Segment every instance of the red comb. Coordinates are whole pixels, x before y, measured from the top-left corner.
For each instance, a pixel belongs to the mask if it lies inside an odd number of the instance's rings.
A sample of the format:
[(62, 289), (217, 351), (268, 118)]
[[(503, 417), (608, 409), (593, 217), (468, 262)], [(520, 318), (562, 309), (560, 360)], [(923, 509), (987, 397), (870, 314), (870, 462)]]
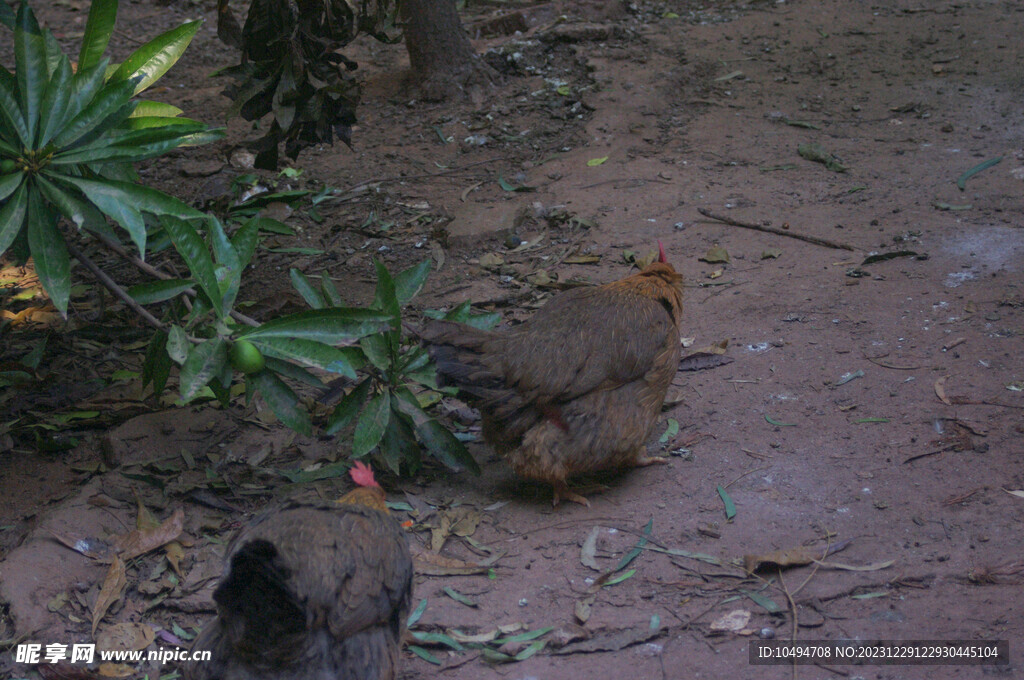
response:
[(667, 257), (664, 249), (662, 244), (659, 239), (658, 243), (659, 251), (658, 262), (665, 263), (667, 262)]
[(350, 470), (350, 474), (354, 482), (358, 485), (364, 487), (379, 487), (379, 484), (375, 480), (373, 471), (371, 467), (361, 461), (356, 461)]

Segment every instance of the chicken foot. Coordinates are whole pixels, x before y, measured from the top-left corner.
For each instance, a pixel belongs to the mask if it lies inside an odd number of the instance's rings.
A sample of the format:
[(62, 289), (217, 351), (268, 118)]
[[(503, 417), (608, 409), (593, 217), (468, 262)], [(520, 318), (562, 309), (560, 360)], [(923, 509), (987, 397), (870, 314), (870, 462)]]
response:
[(650, 456), (640, 455), (636, 460), (634, 464), (637, 467), (643, 467), (655, 464), (668, 464), (670, 460), (666, 457), (656, 456)]
[(553, 507), (557, 507), (562, 499), (580, 504), (590, 508), (590, 502), (584, 497), (570, 490), (568, 486), (564, 480), (556, 480), (551, 482), (553, 489)]

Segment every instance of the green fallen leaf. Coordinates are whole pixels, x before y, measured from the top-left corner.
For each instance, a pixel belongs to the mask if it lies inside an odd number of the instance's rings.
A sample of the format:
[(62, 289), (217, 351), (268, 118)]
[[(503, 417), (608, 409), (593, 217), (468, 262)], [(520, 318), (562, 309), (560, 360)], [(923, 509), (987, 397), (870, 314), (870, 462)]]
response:
[(425, 597), (407, 619), (407, 628), (411, 629), (416, 625), (424, 613), (427, 606), (427, 600)]
[(425, 649), (418, 646), (410, 645), (407, 649), (427, 662), (437, 665), (441, 665), (442, 661), (434, 656)]
[(846, 172), (847, 168), (833, 155), (816, 143), (806, 143), (798, 146), (798, 152), (800, 156), (808, 160), (821, 163), (825, 165), (827, 169), (837, 173)]
[(443, 591), (444, 593), (454, 600), (466, 606), (475, 608), (478, 607), (478, 603), (448, 586), (444, 586)]
[(771, 599), (757, 592), (744, 589), (741, 589), (741, 592), (750, 599), (768, 612), (773, 613), (781, 611), (780, 606)]
[(517, 186), (508, 182), (503, 176), (499, 175), (498, 182), (500, 187), (507, 192), (530, 192), (535, 190), (535, 187), (529, 186)]
[(854, 599), (870, 599), (882, 597), (886, 597), (889, 593), (881, 592), (871, 592), (850, 596)]
[(725, 511), (726, 519), (731, 520), (737, 513), (735, 506), (733, 501), (727, 492), (722, 486), (718, 486), (717, 490), (723, 502)]
[(568, 96), (572, 94), (571, 88), (567, 85), (562, 85), (556, 88), (556, 93), (563, 96)]
[(761, 259), (776, 259), (781, 257), (782, 251), (777, 248), (770, 248), (763, 251), (761, 255)]
[(769, 424), (780, 427), (793, 426), (797, 425), (794, 423), (787, 423), (779, 421), (771, 417), (772, 416), (765, 415), (764, 418)]
[(605, 156), (600, 158), (593, 158), (587, 161), (586, 164), (589, 167), (595, 167), (601, 165), (607, 161), (609, 157)]
[(606, 587), (611, 586), (622, 582), (630, 578), (635, 575), (637, 569), (631, 569), (610, 579), (603, 585)]
[(647, 543), (653, 528), (653, 518), (650, 518), (642, 531), (642, 535), (632, 550), (623, 557), (613, 571), (616, 572), (623, 570), (640, 554)]
[(410, 635), (417, 641), (425, 644), (444, 645), (456, 651), (465, 651), (463, 645), (449, 636), (441, 633), (418, 631), (410, 631)]
[(956, 185), (961, 191), (965, 191), (965, 185), (967, 180), (977, 174), (1001, 162), (1003, 157), (999, 156), (985, 161), (971, 168), (963, 173), (956, 181)]
[(677, 420), (671, 418), (667, 420), (667, 427), (665, 431), (659, 439), (659, 443), (664, 444), (676, 437), (679, 431), (679, 424)]

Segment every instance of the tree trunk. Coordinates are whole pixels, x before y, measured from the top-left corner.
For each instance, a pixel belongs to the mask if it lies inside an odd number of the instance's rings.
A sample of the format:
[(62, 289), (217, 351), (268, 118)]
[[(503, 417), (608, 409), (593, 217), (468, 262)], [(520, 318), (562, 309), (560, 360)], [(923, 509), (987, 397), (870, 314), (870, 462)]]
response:
[(404, 35), (415, 85), (424, 99), (441, 100), (467, 93), (482, 100), (482, 91), (496, 79), (496, 73), (475, 54), (460, 20), (453, 0), (401, 0), (401, 14), (404, 24)]

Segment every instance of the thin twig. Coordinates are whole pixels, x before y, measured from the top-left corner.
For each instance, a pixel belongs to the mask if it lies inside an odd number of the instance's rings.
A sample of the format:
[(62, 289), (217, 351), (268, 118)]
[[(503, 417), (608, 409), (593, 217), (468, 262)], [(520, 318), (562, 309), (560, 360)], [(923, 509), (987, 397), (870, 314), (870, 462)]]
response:
[(746, 222), (742, 222), (728, 217), (717, 215), (704, 208), (698, 208), (698, 212), (708, 218), (725, 223), (730, 225), (759, 231), (792, 238), (828, 248), (855, 251), (854, 247), (847, 244), (839, 243), (825, 239), (795, 233), (788, 231)]
[(435, 173), (427, 173), (416, 175), (395, 176), (365, 180), (347, 188), (347, 194), (356, 189), (373, 184), (380, 184), (397, 181), (432, 178), (445, 176), (456, 173), (475, 166), (507, 160), (507, 157), (498, 157), (500, 158), (487, 159), (471, 163), (455, 168), (451, 168)]
[[(95, 233), (91, 234), (104, 245), (141, 271), (161, 280), (169, 280), (175, 277), (151, 265), (133, 254), (117, 242), (102, 234)], [(240, 323), (254, 327), (260, 326), (259, 322), (239, 312), (232, 310), (229, 315)], [(196, 297), (197, 293), (192, 287), (182, 292), (192, 297)]]
[(110, 291), (150, 325), (159, 330), (164, 330), (166, 326), (138, 303), (122, 288), (108, 276), (89, 258), (71, 242), (66, 242), (69, 253), (85, 266), (101, 284)]

